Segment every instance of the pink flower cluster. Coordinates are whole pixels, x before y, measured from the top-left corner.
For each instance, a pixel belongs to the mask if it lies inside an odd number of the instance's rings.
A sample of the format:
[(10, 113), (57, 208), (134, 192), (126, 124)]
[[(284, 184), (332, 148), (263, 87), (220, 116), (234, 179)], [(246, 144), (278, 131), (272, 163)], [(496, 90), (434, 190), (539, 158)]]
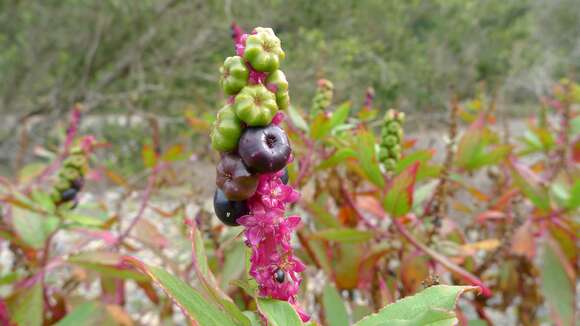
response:
[[(248, 201), (251, 213), (238, 219), (238, 223), (245, 227), (246, 244), (252, 249), (250, 275), (258, 282), (260, 295), (290, 302), (305, 322), (309, 317), (296, 304), (296, 297), (301, 281), (300, 273), (304, 270), (305, 266), (298, 258), (293, 255), (293, 249), (291, 245), (291, 234), (300, 224), (301, 218), (297, 216), (284, 217), (286, 205), (295, 202), (299, 199), (299, 194), (290, 186), (284, 184), (281, 180), (282, 172), (261, 175), (257, 191)], [(276, 275), (283, 275), (281, 278)]]

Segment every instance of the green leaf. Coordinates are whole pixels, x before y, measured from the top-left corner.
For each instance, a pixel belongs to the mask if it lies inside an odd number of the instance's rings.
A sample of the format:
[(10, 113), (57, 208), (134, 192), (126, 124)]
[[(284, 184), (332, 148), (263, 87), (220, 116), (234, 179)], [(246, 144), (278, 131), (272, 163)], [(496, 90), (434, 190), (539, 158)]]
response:
[(292, 106), (290, 106), (287, 111), (288, 115), (289, 118), (294, 125), (295, 126), (300, 129), (306, 132), (310, 131), (308, 125), (304, 119), (296, 109)]
[(39, 326), (43, 324), (43, 309), (42, 286), (39, 281), (34, 284), (34, 285), (20, 293), (11, 307), (12, 320), (16, 325)]
[(348, 117), (350, 110), (351, 106), (351, 102), (346, 102), (342, 104), (333, 112), (333, 113), (328, 123), (328, 129), (331, 131), (345, 122)]
[(516, 185), (529, 200), (537, 207), (545, 211), (550, 210), (550, 200), (548, 188), (543, 185), (542, 184), (539, 177), (531, 170), (526, 166), (515, 161), (511, 161), (511, 165), (513, 178)]
[(12, 221), (15, 231), (25, 243), (36, 249), (42, 248), (46, 239), (46, 234), (44, 228), (44, 219), (36, 212), (25, 210), (15, 206), (13, 206), (13, 216)]
[(384, 206), (386, 211), (394, 218), (402, 216), (409, 212), (413, 205), (413, 195), (416, 176), (420, 163), (416, 162), (405, 170), (404, 172), (396, 176), (391, 182), (386, 196), (384, 200)]
[(67, 259), (68, 262), (89, 270), (99, 273), (102, 277), (109, 278), (117, 278), (121, 279), (134, 280), (138, 282), (147, 282), (148, 278), (144, 275), (134, 270), (119, 267), (122, 262), (122, 257), (118, 254), (114, 252), (98, 251), (91, 251), (89, 252), (85, 252), (72, 256)]
[(171, 299), (174, 303), (180, 307), (187, 317), (198, 322), (201, 325), (235, 325), (231, 318), (216, 306), (206, 301), (200, 293), (178, 278), (169, 273), (163, 269), (147, 265), (132, 257), (125, 257), (125, 261), (135, 266), (150, 277), (154, 283), (158, 285)]
[(51, 198), (50, 199), (50, 195), (44, 192), (38, 191), (37, 192), (36, 190), (32, 192), (31, 196), (34, 202), (38, 204), (43, 210), (49, 213), (51, 213), (55, 211), (55, 205)]
[(333, 167), (341, 163), (347, 159), (356, 157), (357, 154), (353, 149), (349, 148), (342, 148), (338, 150), (331, 156), (331, 157), (325, 160), (315, 168), (318, 170), (326, 169), (332, 167)]
[(66, 211), (68, 212), (64, 212), (63, 217), (67, 220), (78, 223), (79, 224), (84, 226), (95, 227), (99, 227), (103, 225), (106, 221), (106, 220), (84, 214), (78, 213), (74, 211)]
[(412, 296), (404, 298), (392, 304), (386, 306), (377, 313), (368, 316), (355, 324), (355, 326), (402, 325), (406, 326), (423, 325), (432, 325), (437, 326), (450, 325), (455, 325), (457, 322), (454, 311), (457, 300), (460, 295), (466, 291), (474, 290), (478, 287), (465, 286), (436, 285), (428, 288)]
[(324, 313), (327, 325), (332, 326), (349, 326), (349, 317), (344, 303), (339, 293), (336, 289), (332, 284), (326, 284), (323, 290), (322, 302), (324, 309)]
[(574, 210), (580, 207), (580, 180), (576, 179), (574, 183), (571, 190), (570, 191), (570, 195), (569, 200), (566, 205), (566, 208), (570, 210)]
[(382, 188), (384, 185), (384, 179), (382, 174), (380, 170), (375, 151), (375, 140), (373, 135), (367, 131), (363, 130), (360, 130), (358, 136), (358, 156), (361, 167), (363, 172), (367, 179), (373, 183), (377, 186)]
[(188, 155), (185, 153), (183, 144), (175, 144), (171, 146), (163, 153), (162, 159), (163, 161), (172, 162), (185, 159)]
[[(191, 234), (192, 248), (194, 253), (192, 257), (194, 266), (194, 270), (198, 279), (211, 300), (216, 304), (220, 306), (224, 309), (229, 312), (232, 317), (239, 323), (246, 326), (250, 326), (250, 322), (237, 307), (233, 302), (220, 288), (220, 286), (208, 265), (203, 238), (201, 234), (195, 225), (191, 225)], [(244, 249), (241, 253), (245, 253), (245, 246), (241, 248)]]
[(147, 168), (151, 168), (156, 165), (157, 157), (152, 146), (148, 144), (144, 144), (142, 148), (142, 159), (145, 167)]
[(312, 233), (311, 237), (316, 239), (320, 239), (339, 242), (346, 243), (356, 243), (365, 242), (369, 240), (373, 237), (374, 233), (370, 231), (363, 231), (354, 229), (346, 228), (337, 228), (335, 229), (328, 229)]
[(243, 274), (245, 266), (241, 263), (245, 258), (245, 252), (246, 246), (242, 242), (238, 242), (232, 249), (227, 251), (225, 255), (225, 260), (224, 265), (222, 269), (220, 283), (220, 287), (225, 290), (226, 290), (230, 282), (231, 281), (238, 278)]
[(88, 301), (77, 305), (75, 308), (54, 326), (76, 326), (80, 325), (87, 326), (110, 325), (116, 324), (104, 306), (104, 305), (98, 302)]
[(289, 303), (285, 301), (276, 300), (272, 299), (258, 298), (257, 303), (259, 311), (264, 315), (268, 322), (270, 326), (296, 326), (303, 325), (297, 313)]
[[(567, 274), (565, 265), (568, 264), (556, 244), (549, 240), (544, 244), (540, 270), (541, 272), (541, 289), (542, 293), (551, 307), (556, 313), (561, 321), (560, 325), (572, 325), (574, 318), (574, 286)], [(570, 270), (572, 270), (572, 266), (568, 266)]]

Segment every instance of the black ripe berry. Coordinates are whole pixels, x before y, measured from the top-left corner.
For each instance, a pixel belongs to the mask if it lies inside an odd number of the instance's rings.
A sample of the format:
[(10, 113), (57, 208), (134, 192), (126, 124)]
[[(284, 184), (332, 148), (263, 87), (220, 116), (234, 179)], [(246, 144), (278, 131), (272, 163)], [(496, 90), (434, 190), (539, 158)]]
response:
[(84, 179), (81, 177), (76, 179), (71, 182), (71, 187), (78, 191), (80, 191), (84, 184)]
[(279, 283), (283, 283), (285, 279), (285, 273), (281, 268), (277, 268), (274, 272), (274, 279)]
[(214, 210), (218, 218), (225, 224), (231, 226), (236, 226), (240, 225), (235, 221), (240, 217), (249, 214), (249, 209), (247, 205), (246, 201), (232, 201), (227, 198), (222, 190), (218, 188), (215, 192), (214, 197)]
[(287, 185), (289, 181), (289, 175), (287, 167), (285, 167), (283, 171), (283, 173), (280, 178), (283, 184)]
[(67, 202), (71, 201), (75, 199), (77, 194), (77, 190), (73, 188), (71, 188), (64, 190), (61, 194), (61, 201), (63, 202)]
[(252, 171), (260, 173), (275, 172), (280, 170), (285, 167), (289, 158), (291, 153), (291, 149), (288, 138), (283, 129), (275, 125), (271, 125), (264, 127), (257, 127), (247, 128), (242, 135), (239, 142), (238, 152), (246, 166)]

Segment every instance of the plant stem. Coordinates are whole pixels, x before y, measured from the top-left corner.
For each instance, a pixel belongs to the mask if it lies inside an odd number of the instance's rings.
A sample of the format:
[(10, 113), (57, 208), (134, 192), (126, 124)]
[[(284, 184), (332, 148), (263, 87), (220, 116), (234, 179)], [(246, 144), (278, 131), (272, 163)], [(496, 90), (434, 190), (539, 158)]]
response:
[(451, 271), (473, 285), (480, 287), (482, 296), (490, 297), (492, 293), (490, 289), (477, 277), (471, 273), (450, 261), (448, 258), (440, 254), (418, 241), (402, 224), (398, 219), (394, 218), (392, 220), (396, 228), (403, 236), (406, 239), (414, 246)]

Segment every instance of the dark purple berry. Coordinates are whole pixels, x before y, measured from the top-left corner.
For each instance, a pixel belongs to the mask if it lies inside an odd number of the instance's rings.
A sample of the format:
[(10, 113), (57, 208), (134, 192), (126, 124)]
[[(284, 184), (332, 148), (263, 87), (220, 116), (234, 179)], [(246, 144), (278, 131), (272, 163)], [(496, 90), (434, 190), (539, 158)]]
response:
[(287, 185), (289, 181), (289, 175), (287, 167), (285, 167), (283, 171), (283, 173), (281, 177), (280, 178), (283, 184)]
[(81, 177), (76, 179), (71, 182), (71, 187), (77, 190), (77, 192), (81, 190), (84, 184), (84, 179)]
[(247, 199), (255, 193), (258, 185), (258, 176), (250, 173), (242, 161), (240, 157), (234, 154), (225, 154), (222, 158), (217, 167), (216, 185), (224, 192), (226, 197), (230, 200), (238, 201)]
[(285, 279), (285, 273), (281, 268), (277, 268), (274, 272), (274, 279), (279, 283), (283, 283)]
[(64, 202), (68, 202), (75, 199), (77, 194), (77, 190), (73, 188), (71, 188), (64, 190), (61, 194), (61, 201)]
[(250, 170), (258, 173), (275, 172), (280, 170), (286, 166), (291, 153), (291, 149), (288, 138), (283, 129), (275, 125), (270, 125), (266, 127), (254, 127), (246, 129), (240, 138), (238, 151), (243, 161)]
[(236, 226), (240, 225), (235, 221), (240, 217), (249, 214), (249, 208), (246, 201), (232, 201), (228, 199), (225, 195), (223, 191), (218, 188), (215, 192), (214, 197), (214, 210), (218, 218), (225, 224), (231, 226)]

